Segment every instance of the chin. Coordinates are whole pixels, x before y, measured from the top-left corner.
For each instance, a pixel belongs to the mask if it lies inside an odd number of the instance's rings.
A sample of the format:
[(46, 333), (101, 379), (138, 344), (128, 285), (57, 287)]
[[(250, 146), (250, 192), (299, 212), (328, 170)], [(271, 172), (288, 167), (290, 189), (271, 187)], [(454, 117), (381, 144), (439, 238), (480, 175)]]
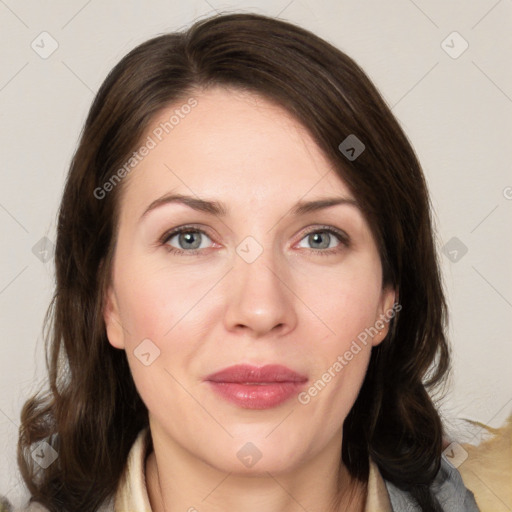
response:
[[(212, 446), (213, 453), (202, 460), (222, 471), (235, 474), (257, 476), (268, 476), (267, 473), (275, 474), (288, 472), (294, 470), (304, 461), (305, 455), (298, 451), (302, 446), (285, 446), (279, 442), (271, 442), (262, 435), (258, 436), (248, 436), (232, 439), (226, 444)], [(218, 454), (224, 454), (221, 458)]]

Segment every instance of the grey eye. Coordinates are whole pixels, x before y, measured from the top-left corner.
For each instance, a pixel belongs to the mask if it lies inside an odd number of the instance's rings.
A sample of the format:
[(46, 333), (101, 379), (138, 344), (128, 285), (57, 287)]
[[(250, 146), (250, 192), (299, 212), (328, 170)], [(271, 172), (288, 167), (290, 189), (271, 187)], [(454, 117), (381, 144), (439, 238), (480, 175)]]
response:
[[(326, 249), (336, 247), (336, 245), (340, 243), (340, 241), (337, 236), (325, 230), (321, 230), (310, 233), (303, 238), (299, 244), (300, 247), (303, 247), (317, 249)], [(305, 240), (307, 245), (302, 245)]]
[(193, 250), (197, 249), (204, 248), (204, 239), (211, 240), (206, 234), (199, 230), (189, 230), (185, 231), (176, 233), (169, 238), (166, 243), (178, 249), (185, 250)]

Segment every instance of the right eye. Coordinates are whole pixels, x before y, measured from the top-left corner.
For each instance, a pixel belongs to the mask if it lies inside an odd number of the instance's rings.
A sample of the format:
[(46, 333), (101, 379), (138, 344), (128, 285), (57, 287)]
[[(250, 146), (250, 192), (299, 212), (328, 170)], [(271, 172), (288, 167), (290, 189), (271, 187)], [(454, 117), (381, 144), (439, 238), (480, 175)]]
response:
[(197, 228), (187, 227), (181, 227), (166, 233), (162, 239), (162, 246), (163, 244), (170, 253), (181, 254), (187, 253), (190, 255), (197, 254), (200, 250), (208, 247), (208, 240), (211, 242), (210, 238), (204, 231)]

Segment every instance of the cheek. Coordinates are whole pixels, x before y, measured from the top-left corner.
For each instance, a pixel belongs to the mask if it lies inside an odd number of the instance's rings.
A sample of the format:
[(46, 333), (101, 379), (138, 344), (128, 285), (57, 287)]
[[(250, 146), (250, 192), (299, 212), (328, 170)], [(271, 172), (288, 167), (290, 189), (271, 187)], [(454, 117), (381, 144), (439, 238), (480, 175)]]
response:
[[(220, 302), (212, 299), (213, 295), (207, 293), (218, 280), (218, 276), (211, 275), (203, 268), (200, 272), (195, 270), (162, 268), (158, 265), (133, 261), (132, 266), (119, 267), (117, 284), (119, 309), (125, 336), (125, 349), (136, 385), (142, 397), (146, 403), (156, 398), (159, 404), (163, 396), (163, 389), (172, 390), (180, 396), (179, 384), (170, 376), (174, 376), (181, 382), (184, 378), (183, 374), (189, 372), (188, 378), (198, 375), (198, 360), (206, 337), (215, 322), (218, 322)], [(170, 403), (175, 402), (177, 394), (172, 394), (173, 398)]]
[[(381, 296), (380, 277), (378, 261), (374, 258), (365, 260), (354, 261), (337, 272), (332, 272), (327, 280), (325, 274), (311, 275), (307, 282), (308, 287), (301, 290), (303, 300), (317, 314), (318, 320), (310, 316), (309, 329), (311, 342), (308, 348), (308, 356), (313, 365), (311, 384), (298, 399), (299, 403), (310, 409), (310, 413), (325, 418), (325, 427), (332, 431), (337, 429), (349, 412), (363, 383), (371, 354), (371, 330), (377, 318)], [(315, 282), (323, 282), (323, 287), (310, 286)]]
[(373, 325), (378, 314), (382, 294), (381, 283), (380, 265), (377, 259), (368, 256), (359, 258), (355, 256), (350, 258), (336, 269), (314, 268), (297, 281), (297, 293), (306, 306), (318, 316), (316, 323), (321, 324), (318, 332), (328, 339), (327, 344), (341, 350), (346, 342), (355, 337), (366, 328)]
[(119, 309), (125, 335), (125, 350), (137, 390), (149, 410), (164, 417), (168, 413), (191, 409), (186, 396), (179, 384), (184, 380), (181, 372), (193, 362), (203, 338), (199, 333), (204, 332), (204, 323), (211, 317), (205, 309), (207, 302), (198, 302), (199, 298), (205, 293), (207, 284), (188, 279), (186, 273), (166, 272), (138, 263), (136, 272), (128, 268), (119, 268), (119, 274), (127, 277), (118, 280), (119, 298)]
[(351, 325), (337, 323), (340, 334), (330, 336), (321, 340), (310, 353), (310, 360), (314, 361), (309, 386), (303, 392), (298, 395), (298, 402), (307, 410), (310, 417), (322, 418), (322, 429), (330, 435), (334, 434), (343, 423), (354, 403), (364, 380), (371, 354), (371, 343), (358, 341), (357, 335), (365, 323), (362, 318), (358, 324), (349, 316)]
[[(118, 281), (120, 316), (131, 346), (145, 338), (160, 340), (165, 343), (175, 336), (175, 332), (187, 326), (196, 329), (201, 327), (201, 320), (197, 315), (205, 304), (200, 304), (215, 280), (203, 269), (199, 276), (195, 271), (190, 272), (184, 268), (171, 269), (167, 268), (159, 268), (149, 262), (145, 265), (141, 262), (134, 262), (130, 267), (120, 268)], [(208, 317), (203, 316), (202, 320), (203, 324)]]

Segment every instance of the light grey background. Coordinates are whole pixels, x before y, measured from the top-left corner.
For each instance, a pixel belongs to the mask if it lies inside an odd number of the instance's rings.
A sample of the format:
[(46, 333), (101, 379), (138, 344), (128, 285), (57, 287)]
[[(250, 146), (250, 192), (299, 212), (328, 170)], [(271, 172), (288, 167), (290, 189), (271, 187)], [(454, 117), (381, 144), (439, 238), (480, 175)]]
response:
[(216, 11), (252, 11), (281, 17), (299, 24), (325, 38), (353, 57), (374, 81), (409, 136), (426, 173), (436, 214), (441, 259), (451, 313), (450, 336), (454, 351), (454, 370), (449, 392), (441, 408), (452, 433), (478, 441), (478, 431), (467, 434), (460, 420), (465, 417), (499, 427), (511, 411), (512, 311), (512, 174), (511, 170), (512, 96), (512, 1), (347, 0), (343, 1), (290, 0), (221, 2), (217, 0), (171, 1), (62, 0), (56, 1), (0, 0), (0, 137), (1, 143), (0, 178), (0, 337), (1, 341), (0, 398), (0, 433), (3, 445), (0, 460), (0, 491), (15, 502), (23, 491), (15, 466), (15, 449), (21, 405), (28, 395), (38, 389), (45, 375), (41, 326), (52, 291), (53, 273), (50, 244), (55, 240), (55, 219), (65, 176), (92, 98), (110, 69), (134, 46), (160, 33), (176, 30)]

